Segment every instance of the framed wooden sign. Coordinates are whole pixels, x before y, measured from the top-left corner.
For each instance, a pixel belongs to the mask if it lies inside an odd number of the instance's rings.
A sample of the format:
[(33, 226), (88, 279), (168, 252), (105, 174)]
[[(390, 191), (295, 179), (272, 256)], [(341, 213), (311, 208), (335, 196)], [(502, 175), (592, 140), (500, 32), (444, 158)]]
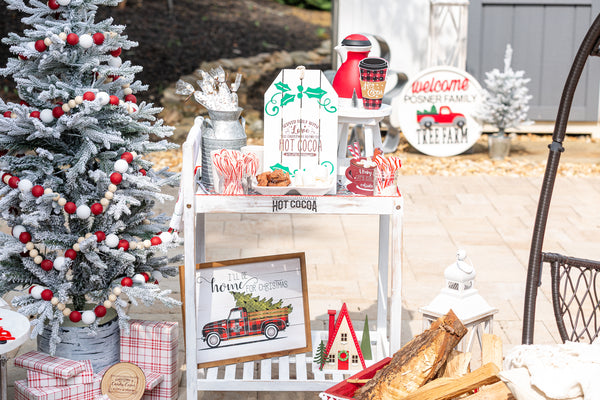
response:
[[(306, 171), (311, 174), (313, 169), (325, 167), (332, 178), (336, 176), (337, 152), (338, 97), (328, 80), (320, 70), (283, 69), (265, 93), (264, 100), (264, 170), (282, 169), (294, 176), (297, 171)], [(335, 184), (333, 184), (331, 193), (335, 193)]]
[(228, 364), (308, 352), (312, 351), (306, 279), (305, 253), (286, 254), (198, 264), (196, 275), (197, 359), (199, 368)]

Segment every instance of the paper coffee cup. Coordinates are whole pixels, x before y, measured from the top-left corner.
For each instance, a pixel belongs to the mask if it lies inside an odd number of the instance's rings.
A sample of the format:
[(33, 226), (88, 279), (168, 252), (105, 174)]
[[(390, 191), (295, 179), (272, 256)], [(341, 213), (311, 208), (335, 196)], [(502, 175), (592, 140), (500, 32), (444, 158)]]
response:
[(360, 80), (364, 109), (379, 109), (381, 106), (385, 88), (388, 65), (387, 61), (382, 58), (369, 57), (364, 59), (359, 62)]

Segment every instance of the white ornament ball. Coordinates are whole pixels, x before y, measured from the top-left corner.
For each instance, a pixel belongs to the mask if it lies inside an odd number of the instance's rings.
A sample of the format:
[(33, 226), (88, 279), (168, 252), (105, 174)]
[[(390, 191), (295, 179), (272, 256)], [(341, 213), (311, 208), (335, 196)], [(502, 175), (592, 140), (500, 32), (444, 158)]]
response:
[(62, 41), (66, 41), (67, 36), (66, 32), (60, 32), (58, 35), (58, 36)]
[(151, 241), (147, 239), (143, 241), (143, 246), (146, 248), (150, 248), (151, 246)]
[(40, 112), (40, 118), (42, 122), (47, 123), (51, 123), (54, 119), (54, 118), (52, 114), (52, 110), (48, 109), (45, 109)]
[(79, 243), (75, 243), (72, 247), (73, 250), (77, 252), (81, 251), (80, 250), (80, 246)]
[(31, 291), (31, 296), (35, 299), (41, 299), (41, 294), (46, 288), (42, 286), (34, 286)]
[(52, 43), (52, 42), (50, 38), (46, 38), (44, 39), (44, 43), (48, 48)]
[(81, 316), (81, 321), (85, 324), (91, 324), (95, 322), (96, 318), (94, 311), (90, 310), (86, 310), (88, 311), (84, 311)]
[(117, 296), (119, 296), (122, 292), (122, 290), (120, 286), (115, 286), (112, 290), (113, 293)]
[(113, 294), (111, 294), (108, 296), (108, 300), (114, 303), (117, 300), (117, 296)]
[(107, 309), (112, 307), (113, 305), (113, 303), (108, 300), (105, 300), (103, 304), (106, 309), (107, 307)]
[(46, 188), (44, 191), (44, 193), (45, 195), (53, 193), (52, 189), (50, 188)]
[(87, 49), (93, 46), (93, 39), (91, 35), (87, 34), (84, 34), (79, 37), (79, 44), (82, 48)]
[(65, 198), (60, 197), (57, 201), (57, 203), (59, 206), (64, 207), (64, 206), (67, 202)]
[(96, 99), (99, 101), (100, 105), (104, 105), (103, 106), (108, 104), (110, 100), (110, 96), (108, 93), (104, 92), (98, 92), (96, 95)]
[(85, 239), (84, 237), (80, 237), (77, 239), (77, 243), (82, 243)]
[(35, 41), (31, 42), (28, 42), (26, 45), (31, 51), (36, 52), (37, 52), (36, 48), (35, 47)]
[(105, 243), (108, 247), (112, 248), (116, 248), (118, 246), (119, 240), (118, 236), (114, 234), (110, 234), (106, 236)]
[(19, 237), (21, 233), (26, 232), (26, 228), (23, 226), (21, 225), (17, 225), (12, 228), (12, 233), (14, 237), (19, 238)]
[(56, 306), (59, 311), (61, 311), (65, 309), (66, 307), (64, 303), (58, 303)]
[(128, 95), (133, 93), (133, 90), (129, 87), (125, 87), (123, 90), (123, 94), (126, 95)]
[(30, 180), (26, 179), (21, 179), (18, 184), (18, 187), (20, 191), (24, 192), (31, 191), (33, 184)]
[(59, 302), (59, 299), (56, 297), (52, 297), (51, 301), (50, 301), (52, 305), (56, 306)]
[(92, 236), (93, 234), (90, 232), (86, 233), (86, 234), (84, 238), (86, 239)]
[(133, 103), (128, 103), (127, 109), (130, 114), (133, 113), (137, 112), (139, 110), (139, 106), (137, 104)]
[(43, 257), (39, 255), (35, 257), (34, 258), (34, 263), (38, 265), (42, 263), (43, 259)]
[(143, 275), (139, 274), (135, 274), (132, 278), (133, 282), (136, 283), (141, 284), (145, 283), (145, 277)]
[(117, 186), (116, 185), (111, 183), (108, 187), (108, 191), (113, 192), (113, 193), (116, 192), (117, 188)]
[(29, 251), (29, 256), (34, 258), (38, 256), (39, 255), (39, 251), (36, 249), (34, 248)]
[(71, 311), (71, 309), (67, 307), (66, 306), (62, 312), (64, 316), (68, 317), (70, 315)]
[(81, 219), (85, 219), (89, 218), (91, 214), (91, 210), (90, 207), (84, 204), (79, 206), (78, 205), (76, 212), (77, 217)]
[(104, 207), (107, 207), (109, 204), (109, 200), (105, 198), (103, 198), (100, 200), (100, 204)]
[(156, 270), (158, 271), (153, 271), (152, 276), (155, 280), (159, 281), (163, 279), (164, 276), (163, 275), (160, 271)]
[(113, 192), (109, 191), (106, 191), (104, 197), (108, 200), (112, 200), (114, 196)]
[(53, 265), (54, 269), (58, 270), (56, 271), (61, 271), (65, 269), (66, 267), (66, 263), (67, 261), (65, 257), (59, 256), (54, 260)]
[(58, 4), (64, 6), (66, 6), (70, 4), (71, 0), (57, 0)]
[(62, 104), (62, 109), (65, 113), (69, 112), (71, 108), (69, 104), (67, 103), (69, 102)]
[(133, 241), (129, 243), (129, 250), (134, 250), (136, 249), (138, 245), (136, 244), (138, 243)]
[(122, 64), (122, 59), (119, 57), (111, 57), (108, 62), (108, 65), (111, 67), (117, 68), (121, 66)]
[(73, 99), (72, 99), (67, 102), (68, 106), (72, 109), (76, 107), (77, 105), (76, 101)]
[(25, 246), (26, 250), (31, 251), (34, 249), (34, 245), (33, 242), (27, 242)]
[(114, 166), (114, 170), (120, 173), (125, 173), (128, 169), (129, 166), (126, 160), (122, 159), (118, 159), (120, 160), (115, 161)]
[(83, 102), (84, 101), (82, 96), (80, 95), (75, 97), (74, 102), (78, 105), (82, 104)]
[(169, 232), (162, 232), (159, 236), (159, 237), (163, 243), (170, 243), (172, 240), (172, 234)]

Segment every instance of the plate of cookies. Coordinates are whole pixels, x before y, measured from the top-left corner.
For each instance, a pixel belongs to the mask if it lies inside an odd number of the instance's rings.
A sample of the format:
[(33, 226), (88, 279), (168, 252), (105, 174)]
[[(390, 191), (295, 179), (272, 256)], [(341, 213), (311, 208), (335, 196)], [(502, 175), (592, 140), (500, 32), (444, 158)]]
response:
[(307, 195), (323, 195), (329, 192), (334, 181), (327, 176), (322, 177), (323, 179), (316, 178), (313, 176), (296, 172), (295, 176), (291, 178), (287, 171), (277, 169), (273, 171), (263, 172), (252, 179), (252, 189), (263, 195), (284, 195), (288, 194)]

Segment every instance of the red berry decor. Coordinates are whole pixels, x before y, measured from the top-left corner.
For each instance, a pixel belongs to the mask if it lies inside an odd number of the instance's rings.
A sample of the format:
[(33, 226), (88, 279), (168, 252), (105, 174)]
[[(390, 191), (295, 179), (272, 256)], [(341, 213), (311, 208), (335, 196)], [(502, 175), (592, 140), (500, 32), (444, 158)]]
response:
[(133, 160), (133, 155), (129, 152), (124, 152), (121, 156), (120, 158), (128, 162), (126, 163), (131, 163)]
[(64, 256), (71, 259), (71, 260), (75, 260), (75, 259), (77, 255), (76, 251), (72, 249), (69, 249), (65, 251)]
[(22, 232), (19, 236), (19, 241), (24, 244), (25, 244), (31, 241), (32, 238), (30, 233), (26, 232)]
[(10, 178), (8, 182), (9, 186), (14, 189), (18, 188), (18, 184), (20, 180), (18, 177), (14, 176)]
[(32, 187), (31, 191), (33, 196), (36, 197), (41, 197), (44, 193), (44, 188), (40, 185), (36, 185)]
[(40, 116), (40, 112), (38, 111), (32, 111), (30, 114), (30, 116), (34, 118), (38, 118), (39, 120)]
[(48, 7), (53, 10), (55, 10), (59, 8), (60, 6), (57, 2), (56, 0), (49, 0), (48, 3)]
[(109, 98), (109, 104), (114, 105), (118, 105), (119, 103), (119, 98), (117, 96), (113, 95), (112, 94)]
[(11, 116), (11, 111), (7, 111), (3, 113), (3, 116), (7, 118), (10, 118)]
[(96, 45), (100, 45), (104, 43), (105, 37), (103, 33), (97, 32), (92, 36), (93, 40)]
[(78, 44), (79, 40), (79, 39), (78, 35), (74, 33), (71, 33), (67, 35), (67, 40), (66, 38), (67, 43), (74, 46), (74, 45)]
[(131, 94), (127, 95), (126, 95), (124, 99), (126, 102), (130, 102), (135, 103), (137, 102), (135, 95)]
[(47, 48), (44, 42), (45, 41), (41, 39), (36, 41), (34, 46), (35, 48), (38, 52), (42, 52), (46, 50)]
[(64, 210), (69, 214), (73, 214), (76, 212), (77, 208), (77, 206), (72, 202), (67, 202), (64, 206)]
[(29, 59), (25, 56), (20, 54), (19, 57), (21, 60), (26, 60)]
[(141, 275), (143, 275), (145, 279), (145, 280), (147, 283), (150, 279), (150, 275), (146, 272), (142, 272)]
[(162, 243), (162, 241), (159, 236), (155, 236), (151, 238), (151, 244), (154, 245), (158, 245)]
[(99, 203), (93, 203), (90, 208), (92, 213), (92, 214), (97, 215), (101, 214), (103, 211), (103, 206)]
[(105, 233), (101, 231), (96, 231), (95, 234), (97, 238), (97, 242), (101, 242), (105, 240), (106, 238), (106, 237)]
[(49, 289), (46, 289), (42, 291), (41, 295), (41, 299), (46, 300), (44, 301), (49, 301), (51, 300), (53, 296), (53, 292)]
[(116, 185), (120, 184), (122, 181), (122, 176), (120, 173), (116, 172), (115, 172), (110, 175), (110, 182)]
[(107, 312), (106, 308), (102, 305), (97, 305), (99, 306), (95, 307), (94, 312), (96, 316), (96, 317), (100, 318), (105, 316)]
[(122, 51), (122, 50), (123, 49), (119, 48), (115, 50), (113, 50), (109, 53), (114, 57), (117, 57), (121, 55)]
[(95, 100), (95, 94), (92, 92), (88, 91), (83, 94), (83, 99), (87, 101), (91, 101)]
[(126, 287), (130, 287), (133, 286), (133, 280), (129, 277), (124, 277), (121, 282), (121, 285)]
[(75, 323), (81, 321), (81, 313), (78, 311), (75, 310), (70, 313), (69, 318), (71, 321)]
[(63, 115), (64, 115), (64, 111), (63, 111), (62, 107), (58, 106), (53, 108), (52, 113), (53, 117), (58, 119), (59, 118)]
[(146, 176), (147, 173), (145, 169), (140, 169), (139, 172), (144, 176)]
[(48, 259), (44, 259), (41, 264), (41, 268), (45, 271), (50, 271), (53, 267), (53, 261), (52, 261)]
[(121, 239), (118, 244), (118, 248), (122, 248), (125, 252), (126, 251), (129, 249), (129, 242), (127, 240), (123, 239)]

